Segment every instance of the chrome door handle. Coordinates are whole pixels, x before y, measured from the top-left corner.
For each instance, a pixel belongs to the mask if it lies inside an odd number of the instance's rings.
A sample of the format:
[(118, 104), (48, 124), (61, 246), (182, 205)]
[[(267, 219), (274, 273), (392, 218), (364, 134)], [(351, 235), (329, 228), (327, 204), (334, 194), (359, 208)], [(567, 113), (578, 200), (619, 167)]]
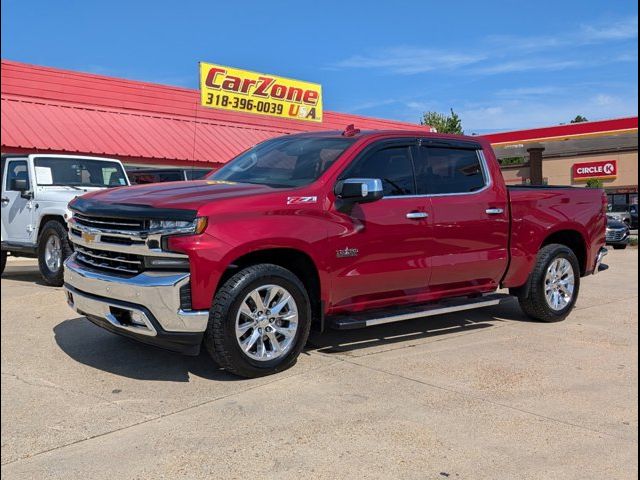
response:
[(504, 213), (504, 210), (501, 208), (488, 208), (490, 209), (486, 209), (486, 213), (490, 215), (496, 215)]
[(0, 199), (2, 205), (7, 205), (9, 203), (10, 199), (7, 197), (2, 197), (1, 200)]
[(406, 218), (409, 219), (423, 219), (428, 217), (428, 213), (424, 212), (410, 212), (406, 214)]

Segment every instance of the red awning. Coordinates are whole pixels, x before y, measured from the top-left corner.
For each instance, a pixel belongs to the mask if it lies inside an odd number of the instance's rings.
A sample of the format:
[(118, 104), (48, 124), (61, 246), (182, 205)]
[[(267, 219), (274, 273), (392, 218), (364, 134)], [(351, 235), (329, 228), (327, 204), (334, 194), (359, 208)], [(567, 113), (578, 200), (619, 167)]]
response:
[(483, 135), (483, 137), (487, 139), (495, 146), (503, 146), (511, 144), (542, 142), (562, 140), (572, 138), (591, 137), (601, 135), (611, 135), (637, 132), (638, 126), (638, 116), (587, 122), (574, 123), (523, 130), (496, 133)]
[(223, 163), (242, 151), (263, 140), (287, 133), (317, 130), (340, 130), (353, 123), (360, 129), (414, 129), (421, 128), (413, 124), (324, 111), (324, 120), (321, 124), (210, 109), (199, 106), (199, 92), (195, 90), (37, 66), (2, 60), (1, 138), (3, 151), (47, 151), (104, 155), (151, 163), (210, 162)]
[(277, 130), (219, 124), (210, 121), (145, 114), (119, 109), (99, 109), (67, 104), (44, 103), (25, 99), (1, 98), (1, 119), (2, 145), (25, 149), (44, 150), (164, 160), (224, 162), (257, 142), (285, 133)]

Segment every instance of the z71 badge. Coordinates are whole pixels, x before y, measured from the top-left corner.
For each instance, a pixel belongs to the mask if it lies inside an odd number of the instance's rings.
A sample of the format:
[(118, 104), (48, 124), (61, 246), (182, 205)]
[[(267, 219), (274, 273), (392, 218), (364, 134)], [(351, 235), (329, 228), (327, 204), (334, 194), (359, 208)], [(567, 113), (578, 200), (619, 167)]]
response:
[(287, 205), (298, 204), (306, 204), (317, 203), (317, 196), (299, 196), (301, 197), (295, 196), (297, 197), (288, 197), (287, 200)]

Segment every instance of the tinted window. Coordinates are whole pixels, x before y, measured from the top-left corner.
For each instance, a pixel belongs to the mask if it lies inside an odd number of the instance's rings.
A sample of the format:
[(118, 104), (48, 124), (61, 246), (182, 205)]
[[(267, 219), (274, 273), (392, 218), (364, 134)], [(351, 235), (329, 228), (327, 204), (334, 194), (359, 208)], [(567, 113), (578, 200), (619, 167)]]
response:
[(410, 195), (415, 194), (415, 186), (412, 162), (410, 154), (409, 147), (389, 147), (366, 155), (360, 159), (341, 176), (343, 178), (374, 178), (382, 180), (384, 196), (391, 196)]
[(262, 143), (240, 155), (212, 175), (210, 179), (247, 183), (263, 184), (275, 187), (292, 187), (305, 185), (317, 180), (354, 141), (350, 138), (316, 138), (293, 136), (291, 137), (279, 137)]
[(23, 179), (27, 180), (27, 190), (30, 186), (28, 171), (27, 162), (22, 160), (13, 161), (9, 161), (6, 180), (5, 189), (10, 191), (14, 189), (13, 184), (15, 180), (19, 179)]
[(163, 182), (182, 181), (184, 180), (183, 172), (181, 171), (175, 171), (173, 172), (161, 172), (158, 174), (159, 182)]
[(136, 184), (144, 184), (164, 182), (183, 181), (185, 180), (183, 170), (166, 171), (161, 170), (157, 171), (142, 171), (138, 172), (134, 171), (127, 173), (131, 181)]
[(418, 194), (444, 194), (473, 192), (482, 189), (485, 185), (485, 179), (479, 158), (475, 150), (434, 147), (420, 147), (420, 154), (415, 166)]
[(191, 169), (186, 171), (186, 176), (187, 180), (194, 180), (203, 178), (203, 177), (208, 174), (212, 171), (208, 169)]

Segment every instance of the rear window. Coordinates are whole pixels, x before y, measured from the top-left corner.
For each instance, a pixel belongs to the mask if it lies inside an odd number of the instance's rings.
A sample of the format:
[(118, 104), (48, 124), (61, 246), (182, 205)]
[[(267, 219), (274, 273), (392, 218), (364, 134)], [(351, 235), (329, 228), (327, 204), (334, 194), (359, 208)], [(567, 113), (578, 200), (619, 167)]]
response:
[(211, 173), (211, 170), (205, 169), (191, 169), (185, 171), (186, 176), (187, 180), (195, 180), (200, 179)]

